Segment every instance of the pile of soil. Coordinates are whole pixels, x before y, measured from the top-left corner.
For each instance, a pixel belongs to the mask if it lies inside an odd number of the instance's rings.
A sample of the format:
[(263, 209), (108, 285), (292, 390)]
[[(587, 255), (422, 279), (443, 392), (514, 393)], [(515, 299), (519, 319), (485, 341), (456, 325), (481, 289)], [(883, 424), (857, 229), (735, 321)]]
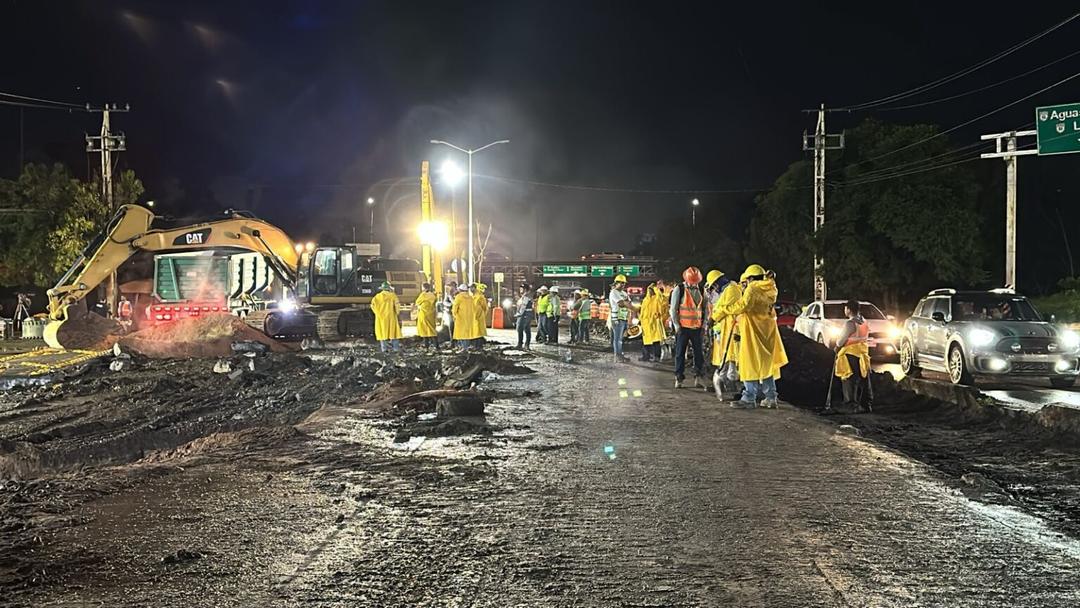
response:
[(225, 357), (231, 355), (233, 342), (257, 342), (265, 345), (275, 352), (290, 352), (290, 348), (247, 325), (239, 318), (230, 314), (213, 314), (199, 317), (191, 317), (141, 330), (123, 337), (119, 341), (121, 348), (151, 358), (198, 358)]
[[(832, 388), (834, 405), (843, 400), (840, 383), (833, 374), (834, 351), (785, 327), (779, 330), (789, 361), (781, 370), (781, 379), (777, 384), (780, 397), (794, 405), (814, 409), (824, 408), (831, 378), (836, 384)], [(914, 396), (900, 390), (893, 376), (888, 373), (872, 373), (871, 378), (875, 406), (893, 403), (899, 400), (907, 400)]]

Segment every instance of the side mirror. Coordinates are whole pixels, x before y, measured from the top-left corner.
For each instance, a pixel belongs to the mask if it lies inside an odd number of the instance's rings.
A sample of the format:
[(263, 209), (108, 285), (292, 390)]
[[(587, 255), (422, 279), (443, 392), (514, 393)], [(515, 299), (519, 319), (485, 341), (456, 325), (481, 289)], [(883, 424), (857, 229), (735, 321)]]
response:
[(943, 312), (937, 311), (932, 313), (932, 320), (941, 323), (945, 323), (945, 316)]

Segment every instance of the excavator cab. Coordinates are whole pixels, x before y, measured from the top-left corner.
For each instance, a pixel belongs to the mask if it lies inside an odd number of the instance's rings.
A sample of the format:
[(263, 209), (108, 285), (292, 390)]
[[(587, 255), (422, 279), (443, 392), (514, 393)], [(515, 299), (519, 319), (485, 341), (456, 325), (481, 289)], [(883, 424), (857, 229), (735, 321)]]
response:
[[(318, 247), (310, 255), (307, 276), (310, 300), (313, 304), (337, 302), (342, 303), (368, 303), (377, 292), (380, 284), (387, 279), (386, 272), (366, 268), (351, 247)], [(356, 300), (351, 302), (345, 302), (351, 298)]]

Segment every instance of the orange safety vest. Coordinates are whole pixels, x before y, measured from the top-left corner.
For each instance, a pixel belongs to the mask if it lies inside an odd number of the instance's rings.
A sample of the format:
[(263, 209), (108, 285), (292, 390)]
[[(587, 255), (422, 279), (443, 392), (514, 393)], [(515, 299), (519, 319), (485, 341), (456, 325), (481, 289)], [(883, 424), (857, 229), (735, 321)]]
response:
[(868, 323), (864, 321), (864, 323), (856, 326), (856, 332), (847, 338), (845, 345), (846, 346), (854, 344), (867, 342), (870, 332)]
[[(682, 287), (683, 297), (678, 310), (678, 321), (680, 326), (691, 329), (698, 329), (702, 327), (703, 315), (702, 307), (700, 301), (695, 303), (692, 294), (692, 290), (685, 286)], [(705, 296), (699, 290), (699, 294), (703, 300)]]
[(129, 318), (132, 314), (132, 305), (130, 301), (121, 301), (119, 304), (118, 316), (122, 318)]

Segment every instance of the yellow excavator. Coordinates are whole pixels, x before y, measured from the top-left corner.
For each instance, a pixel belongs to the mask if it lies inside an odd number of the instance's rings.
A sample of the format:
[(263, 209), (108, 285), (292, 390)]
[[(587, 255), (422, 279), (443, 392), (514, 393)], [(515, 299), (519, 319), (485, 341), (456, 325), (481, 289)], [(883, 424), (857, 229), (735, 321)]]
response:
[(284, 231), (245, 212), (229, 211), (224, 219), (169, 229), (152, 229), (155, 216), (148, 209), (135, 205), (123, 205), (101, 234), (90, 243), (54, 287), (48, 291), (50, 321), (45, 330), (45, 343), (54, 348), (84, 348), (98, 343), (119, 329), (116, 323), (88, 311), (85, 299), (123, 263), (139, 252), (157, 253), (216, 250), (258, 252), (289, 293), (276, 307), (250, 313), (245, 319), (248, 324), (272, 336), (300, 337), (317, 335), (325, 341), (373, 334), (374, 321), (369, 302), (384, 280), (395, 286), (403, 304), (410, 304), (419, 293), (423, 277), (414, 260), (367, 260), (360, 258), (352, 247), (319, 247), (301, 257), (300, 250)]

